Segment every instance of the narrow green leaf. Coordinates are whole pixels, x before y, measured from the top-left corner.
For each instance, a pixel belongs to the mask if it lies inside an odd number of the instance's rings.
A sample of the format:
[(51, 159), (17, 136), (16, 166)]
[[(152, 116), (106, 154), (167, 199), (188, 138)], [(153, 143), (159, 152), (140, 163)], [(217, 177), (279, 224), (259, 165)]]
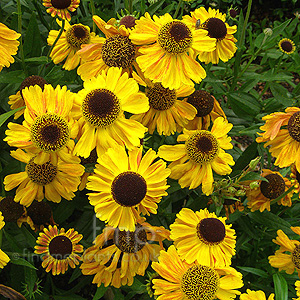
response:
[(29, 56), (30, 57), (39, 57), (41, 54), (41, 41), (40, 30), (39, 30), (36, 18), (36, 12), (33, 12), (29, 21), (29, 22), (24, 39), (24, 53), (25, 57)]
[(1, 72), (0, 77), (0, 83), (8, 83), (21, 84), (22, 82), (25, 78), (26, 77), (23, 71), (19, 70), (17, 71), (10, 71), (9, 73), (7, 72)]
[(105, 287), (102, 283), (100, 286), (101, 287), (98, 287), (96, 292), (93, 298), (93, 300), (98, 300), (102, 298), (100, 297), (103, 297), (105, 293), (108, 288), (109, 287)]
[(286, 300), (288, 300), (288, 287), (287, 283), (285, 279), (281, 274), (277, 273), (273, 275), (273, 279), (275, 292), (275, 299)]
[(291, 93), (289, 93), (289, 91), (281, 85), (275, 82), (271, 82), (270, 84), (270, 88), (273, 95), (279, 103), (280, 102), (282, 105), (287, 106), (293, 106), (294, 104), (293, 102)]
[(22, 109), (23, 108), (25, 107), (20, 107), (22, 108), (18, 108), (5, 113), (1, 115), (0, 116), (0, 127), (4, 124), (6, 120), (16, 112)]
[(17, 255), (14, 257), (10, 257), (10, 262), (16, 265), (19, 265), (27, 267), (32, 269), (37, 270), (33, 265), (26, 260), (20, 257), (17, 257)]
[(269, 277), (268, 273), (267, 273), (264, 271), (256, 268), (250, 267), (245, 267), (237, 266), (237, 268), (248, 273), (252, 273), (251, 274), (257, 275), (263, 278), (267, 278)]

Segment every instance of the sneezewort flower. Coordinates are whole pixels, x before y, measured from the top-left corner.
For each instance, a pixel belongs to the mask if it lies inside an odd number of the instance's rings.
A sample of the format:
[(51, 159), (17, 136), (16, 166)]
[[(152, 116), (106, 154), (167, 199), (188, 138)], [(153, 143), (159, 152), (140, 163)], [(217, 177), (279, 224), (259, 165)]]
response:
[(292, 40), (285, 38), (284, 38), (279, 41), (278, 46), (281, 52), (285, 53), (289, 55), (295, 52), (296, 48), (295, 44)]
[(80, 0), (43, 0), (43, 5), (48, 8), (46, 9), (47, 13), (51, 14), (52, 17), (58, 16), (62, 19), (70, 21), (71, 17), (70, 12), (75, 12), (80, 3)]
[[(261, 291), (253, 291), (249, 289), (248, 289), (245, 291), (247, 292), (240, 295), (240, 300), (267, 300), (264, 292), (260, 290)], [(268, 300), (274, 300), (274, 293), (271, 293), (268, 298)]]
[(224, 151), (224, 149), (232, 149), (231, 139), (227, 134), (233, 126), (229, 122), (222, 117), (218, 117), (215, 121), (212, 127), (211, 131), (205, 130), (197, 130), (191, 131), (183, 129), (183, 134), (178, 136), (177, 141), (180, 142), (185, 142), (175, 145), (164, 145), (159, 148), (158, 153), (159, 156), (168, 161), (172, 161), (172, 163), (168, 166), (171, 170), (170, 178), (177, 179), (181, 187), (188, 187), (192, 189), (196, 188), (202, 184), (202, 190), (204, 194), (208, 195), (213, 192), (213, 184), (214, 180), (213, 175), (213, 170), (218, 174), (223, 175), (230, 174), (232, 170), (229, 165), (235, 165), (232, 156)]
[(152, 279), (153, 285), (154, 295), (158, 296), (157, 300), (169, 299), (176, 300), (189, 300), (193, 299), (210, 300), (216, 299), (227, 300), (235, 299), (234, 298), (241, 293), (237, 289), (243, 287), (242, 274), (238, 272), (232, 267), (217, 267), (207, 266), (203, 258), (199, 264), (189, 264), (184, 260), (180, 258), (174, 245), (171, 245), (167, 251), (161, 250), (159, 258), (159, 262), (153, 262), (152, 267), (162, 279)]
[(48, 272), (52, 271), (52, 275), (56, 275), (63, 274), (68, 270), (68, 267), (74, 268), (78, 265), (81, 258), (77, 253), (83, 252), (83, 246), (77, 243), (84, 237), (72, 228), (70, 228), (66, 233), (64, 228), (58, 229), (56, 225), (52, 227), (51, 224), (48, 228), (44, 228), (44, 231), (40, 233), (37, 239), (34, 253), (43, 255), (42, 258), (43, 259), (42, 266)]
[(199, 83), (202, 79), (206, 77), (206, 72), (202, 67), (194, 58), (194, 54), (203, 51), (213, 51), (215, 48), (216, 39), (207, 36), (207, 31), (203, 29), (196, 29), (181, 21), (173, 19), (168, 13), (158, 17), (155, 14), (152, 19), (149, 13), (146, 13), (145, 16), (136, 21), (136, 25), (130, 33), (130, 38), (134, 45), (139, 46), (136, 60), (144, 75), (155, 83), (160, 81), (163, 87), (173, 89), (178, 89), (182, 85), (187, 85), (194, 86), (194, 82)]

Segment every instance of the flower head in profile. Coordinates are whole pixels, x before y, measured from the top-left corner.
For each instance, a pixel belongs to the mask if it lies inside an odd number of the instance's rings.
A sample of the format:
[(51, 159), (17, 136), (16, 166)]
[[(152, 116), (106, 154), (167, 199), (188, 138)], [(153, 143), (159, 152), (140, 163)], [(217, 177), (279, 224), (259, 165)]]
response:
[(44, 231), (40, 233), (37, 239), (34, 253), (43, 255), (42, 258), (43, 259), (42, 266), (48, 272), (52, 271), (52, 275), (56, 275), (63, 274), (68, 270), (68, 267), (74, 268), (78, 265), (81, 258), (77, 253), (83, 252), (83, 246), (77, 243), (84, 237), (72, 228), (68, 229), (66, 233), (64, 228), (58, 229), (56, 225), (52, 227), (51, 224), (48, 228), (44, 228)]
[(117, 26), (115, 19), (110, 19), (107, 23), (98, 16), (94, 15), (93, 20), (97, 26), (104, 34), (106, 38), (101, 38), (94, 43), (84, 46), (78, 53), (84, 62), (77, 70), (78, 73), (84, 81), (88, 80), (95, 77), (103, 71), (107, 72), (108, 68), (115, 67), (120, 68), (124, 72), (131, 74), (133, 65), (135, 64), (136, 52), (136, 46), (131, 41), (128, 36), (129, 36), (130, 27), (128, 28), (125, 26), (129, 26), (126, 22)]
[(80, 176), (83, 174), (84, 170), (83, 166), (78, 163), (80, 162), (74, 163), (71, 162), (67, 163), (60, 159), (56, 160), (49, 160), (44, 163), (39, 164), (34, 161), (35, 155), (24, 151), (18, 148), (16, 151), (11, 151), (11, 156), (20, 161), (26, 164), (25, 171), (15, 174), (7, 175), (4, 179), (5, 190), (9, 191), (17, 187), (16, 193), (14, 201), (28, 207), (34, 200), (41, 201), (45, 198), (50, 201), (56, 202), (56, 203), (60, 202), (62, 197), (68, 200), (72, 200), (75, 196), (74, 191), (75, 193), (80, 182)]
[(180, 257), (186, 261), (187, 263), (202, 262), (209, 266), (229, 266), (231, 263), (231, 258), (235, 253), (235, 247), (236, 241), (235, 230), (225, 223), (226, 218), (222, 217), (218, 217), (213, 213), (209, 213), (207, 209), (194, 212), (190, 209), (184, 208), (176, 215), (177, 217), (174, 223), (170, 225), (171, 233), (171, 238), (174, 242), (174, 244)]
[(123, 231), (119, 229), (108, 226), (104, 228), (103, 233), (98, 236), (94, 242), (96, 245), (89, 248), (83, 253), (83, 262), (80, 267), (84, 275), (95, 275), (93, 282), (99, 287), (103, 282), (105, 286), (111, 285), (118, 288), (122, 285), (126, 285), (131, 286), (135, 275), (139, 275), (144, 276), (146, 269), (151, 261), (156, 261), (160, 250), (163, 249), (162, 241), (169, 238), (169, 231), (162, 227), (152, 226), (148, 223), (146, 223), (144, 218), (140, 218), (137, 223), (134, 231)]
[(80, 3), (80, 0), (43, 0), (43, 5), (48, 8), (46, 9), (47, 13), (51, 14), (52, 17), (55, 17), (56, 15), (62, 19), (70, 21), (71, 17), (70, 12), (75, 12), (78, 7)]
[(118, 68), (109, 68), (106, 75), (105, 72), (83, 83), (84, 88), (77, 93), (76, 102), (74, 109), (74, 117), (79, 120), (79, 134), (77, 143), (74, 150), (75, 154), (87, 158), (95, 147), (98, 157), (105, 152), (108, 148), (112, 148), (118, 145), (125, 145), (129, 150), (140, 145), (140, 140), (148, 129), (135, 120), (125, 118), (124, 112), (128, 112), (133, 114), (144, 113), (149, 109), (149, 103), (148, 99), (143, 93), (139, 92), (139, 87), (137, 83), (133, 78), (129, 78), (127, 73), (122, 73), (122, 69)]
[(199, 264), (190, 264), (181, 258), (179, 256), (174, 245), (171, 245), (167, 251), (161, 250), (159, 258), (158, 257), (159, 262), (153, 262), (152, 267), (158, 274), (161, 277), (152, 279), (154, 295), (158, 296), (157, 300), (169, 299), (178, 300), (199, 299), (212, 300), (214, 299), (229, 300), (233, 299), (241, 293), (236, 289), (243, 287), (242, 274), (238, 272), (232, 267), (219, 267), (207, 266), (203, 258)]
[(3, 67), (8, 67), (15, 61), (13, 57), (11, 56), (17, 54), (18, 47), (20, 43), (16, 40), (22, 35), (10, 29), (7, 26), (2, 23), (0, 23), (0, 72), (2, 71)]
[[(278, 172), (267, 169), (263, 169), (261, 176), (268, 180), (266, 181), (258, 180), (259, 187), (251, 188), (247, 189), (246, 193), (248, 201), (247, 204), (249, 208), (253, 211), (259, 210), (261, 212), (266, 209), (270, 212), (270, 206), (272, 201), (280, 196), (288, 190), (292, 185), (291, 181), (284, 177)], [(291, 198), (295, 190), (292, 190), (277, 202), (279, 205), (288, 206), (290, 207), (293, 204)]]
[[(78, 52), (81, 48), (81, 46), (91, 44), (97, 43), (101, 42), (103, 38), (96, 36), (94, 32), (90, 32), (90, 28), (82, 24), (77, 24), (71, 25), (66, 20), (64, 29), (62, 33), (51, 52), (50, 56), (54, 63), (58, 64), (64, 61), (63, 68), (67, 70), (71, 70), (75, 69), (78, 65), (82, 63), (82, 59), (78, 54)], [(50, 30), (47, 40), (49, 46), (52, 46), (59, 34), (59, 30)], [(62, 26), (62, 21), (57, 21), (58, 25)]]
[(253, 291), (249, 289), (248, 289), (245, 291), (247, 292), (240, 295), (240, 300), (274, 300), (274, 293), (271, 293), (267, 299), (265, 294), (264, 292), (260, 290), (261, 291)]
[(202, 184), (202, 190), (204, 194), (208, 195), (213, 192), (213, 184), (214, 180), (213, 175), (213, 170), (218, 174), (223, 175), (230, 174), (232, 170), (229, 165), (235, 165), (232, 156), (224, 151), (224, 149), (232, 149), (231, 139), (227, 134), (233, 126), (229, 122), (222, 117), (218, 117), (215, 121), (212, 127), (211, 131), (205, 130), (197, 130), (191, 131), (183, 129), (183, 134), (178, 136), (177, 141), (180, 142), (185, 142), (175, 145), (164, 145), (159, 148), (158, 155), (168, 161), (172, 161), (172, 163), (168, 166), (171, 170), (170, 178), (177, 179), (181, 187), (188, 187), (192, 189), (196, 188)]
[(278, 46), (281, 52), (285, 53), (289, 55), (295, 52), (296, 48), (295, 44), (292, 40), (285, 38), (284, 38), (279, 41)]
[(19, 108), (24, 107), (15, 113), (14, 118), (15, 119), (19, 118), (24, 113), (25, 109), (25, 103), (22, 92), (26, 87), (33, 86), (37, 85), (41, 87), (42, 91), (44, 89), (44, 85), (49, 83), (42, 77), (37, 75), (32, 75), (26, 78), (25, 78), (21, 84), (19, 89), (15, 95), (13, 95), (9, 96), (9, 98), (8, 105), (9, 103), (11, 110)]
[(134, 45), (139, 46), (136, 60), (144, 75), (155, 83), (160, 82), (164, 88), (177, 89), (184, 85), (194, 86), (194, 82), (199, 83), (206, 75), (205, 71), (199, 63), (194, 59), (195, 53), (202, 51), (213, 51), (215, 48), (216, 39), (208, 37), (206, 30), (193, 28), (182, 21), (174, 20), (168, 13), (158, 17), (155, 14), (152, 21), (150, 14), (146, 12), (145, 16), (136, 21), (136, 25), (130, 33), (130, 38)]
[(277, 112), (267, 115), (262, 118), (266, 123), (259, 129), (265, 132), (258, 133), (259, 137), (256, 140), (258, 143), (265, 142), (264, 147), (270, 146), (269, 151), (272, 156), (276, 158), (274, 164), (282, 168), (290, 166), (295, 163), (297, 171), (300, 172), (300, 160), (296, 158), (300, 157), (300, 108), (296, 107), (289, 107), (285, 109), (285, 112)]
[[(280, 246), (279, 250), (276, 251), (275, 254), (268, 257), (271, 266), (279, 269), (279, 271), (284, 270), (288, 274), (293, 274), (296, 269), (297, 273), (300, 278), (300, 244), (299, 240), (290, 240), (286, 234), (282, 230), (278, 230), (276, 239), (272, 239), (274, 243)], [(300, 235), (300, 227), (291, 227), (291, 230), (295, 232), (298, 235)]]
[(226, 62), (233, 57), (237, 49), (235, 44), (237, 40), (235, 39), (233, 35), (237, 30), (236, 25), (230, 27), (226, 22), (226, 14), (224, 14), (215, 9), (209, 8), (207, 11), (203, 6), (191, 12), (191, 16), (183, 16), (183, 21), (191, 27), (195, 29), (201, 30), (205, 30), (208, 37), (216, 41), (216, 48), (212, 51), (208, 51), (204, 49), (199, 52), (198, 59), (203, 62), (207, 64), (211, 62), (214, 64), (218, 63), (220, 59), (224, 62)]
[(5, 132), (7, 136), (3, 141), (7, 141), (10, 146), (25, 149), (32, 153), (36, 153), (35, 162), (40, 164), (45, 163), (51, 159), (57, 160), (58, 157), (67, 162), (78, 162), (79, 158), (75, 157), (71, 152), (74, 143), (71, 139), (76, 137), (78, 132), (78, 127), (76, 122), (71, 116), (71, 111), (73, 104), (74, 94), (67, 90), (66, 86), (60, 87), (59, 85), (54, 89), (51, 85), (46, 84), (43, 89), (38, 85), (26, 87), (22, 92), (26, 107), (24, 114), (24, 120), (22, 124), (12, 123), (8, 123), (8, 130)]
[(155, 150), (149, 149), (142, 158), (142, 147), (131, 150), (127, 154), (124, 147), (120, 146), (116, 146), (115, 148), (111, 148), (103, 155), (99, 158), (93, 175), (89, 176), (87, 185), (87, 189), (94, 191), (88, 194), (90, 203), (94, 206), (96, 215), (100, 220), (105, 221), (112, 226), (117, 227), (121, 230), (126, 230), (135, 231), (135, 224), (141, 213), (145, 215), (153, 214), (157, 213), (157, 205), (161, 200), (162, 196), (167, 196), (166, 190), (168, 187), (166, 179), (170, 173), (170, 171), (163, 160), (154, 161), (157, 157)]

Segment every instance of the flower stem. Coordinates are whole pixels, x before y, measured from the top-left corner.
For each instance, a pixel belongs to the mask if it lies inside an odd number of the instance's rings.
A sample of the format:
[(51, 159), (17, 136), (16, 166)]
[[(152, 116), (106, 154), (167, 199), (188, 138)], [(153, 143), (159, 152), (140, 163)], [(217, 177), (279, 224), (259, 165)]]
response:
[[(95, 10), (96, 12), (95, 7), (94, 0), (90, 0), (91, 10), (91, 11), (93, 17), (96, 13)], [(94, 21), (93, 23), (93, 32), (97, 31), (96, 30), (96, 25)]]
[(173, 19), (176, 19), (178, 15), (180, 9), (183, 3), (183, 0), (180, 0), (179, 4), (178, 5), (174, 14)]

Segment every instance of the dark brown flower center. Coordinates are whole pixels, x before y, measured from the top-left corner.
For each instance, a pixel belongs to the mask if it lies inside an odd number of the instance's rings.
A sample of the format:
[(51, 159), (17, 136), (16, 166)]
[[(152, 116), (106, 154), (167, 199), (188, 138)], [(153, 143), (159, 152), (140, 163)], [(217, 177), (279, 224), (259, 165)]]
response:
[(14, 198), (9, 196), (4, 198), (0, 201), (0, 210), (4, 218), (4, 221), (7, 222), (14, 222), (16, 221), (23, 215), (24, 211), (24, 207), (20, 204), (14, 201)]
[(215, 38), (219, 40), (223, 40), (225, 37), (227, 33), (227, 30), (226, 25), (221, 19), (217, 18), (210, 18), (204, 22), (201, 26), (201, 28), (203, 28), (207, 30), (208, 32), (208, 36), (212, 38)]
[(196, 116), (199, 117), (203, 117), (207, 115), (213, 110), (214, 104), (214, 99), (211, 94), (203, 90), (197, 90), (191, 94), (188, 98), (187, 102), (194, 106), (197, 110), (197, 112)]
[(236, 17), (238, 13), (235, 9), (230, 9), (229, 12), (231, 18), (236, 18)]
[(82, 110), (84, 118), (92, 125), (98, 127), (106, 127), (113, 123), (117, 118), (120, 112), (120, 104), (118, 99), (116, 95), (112, 92), (106, 89), (96, 89), (87, 94), (87, 95), (83, 102), (82, 106)]
[(59, 9), (67, 9), (71, 4), (71, 0), (51, 0), (51, 3), (54, 8)]
[(226, 233), (225, 225), (219, 219), (215, 218), (205, 218), (200, 221), (197, 226), (197, 235), (199, 239), (208, 244), (218, 244), (224, 240)]
[(51, 240), (49, 244), (49, 252), (51, 256), (58, 260), (62, 260), (68, 258), (68, 256), (72, 253), (73, 247), (71, 240), (67, 237), (63, 235), (58, 235)]
[(37, 201), (33, 201), (31, 205), (27, 208), (27, 212), (28, 216), (32, 219), (33, 223), (37, 225), (45, 225), (49, 222), (52, 215), (52, 211), (50, 206), (47, 202), (41, 201), (42, 202)]
[(34, 158), (32, 158), (28, 164), (27, 164), (25, 169), (26, 169), (28, 176), (34, 183), (44, 186), (52, 182), (56, 176), (58, 171), (57, 167), (54, 165), (49, 161), (43, 164), (37, 164), (33, 162)]
[(172, 54), (177, 54), (187, 52), (192, 42), (192, 35), (191, 31), (183, 22), (179, 21), (172, 21), (162, 26), (158, 34), (158, 42), (163, 49), (168, 52)]
[(136, 229), (134, 232), (130, 231), (121, 231), (117, 228), (115, 229), (114, 234), (114, 242), (117, 247), (123, 252), (130, 253), (135, 253), (142, 249), (145, 245), (147, 242), (147, 236), (146, 232), (143, 227), (139, 224), (136, 224)]
[(97, 161), (98, 156), (97, 155), (96, 149), (93, 149), (90, 154), (89, 157), (86, 158), (80, 157), (81, 162), (79, 162), (83, 165), (91, 164), (95, 164)]
[(300, 269), (300, 245), (296, 245), (296, 246), (292, 253), (292, 261), (297, 269)]
[(44, 89), (44, 85), (47, 84), (47, 81), (43, 78), (39, 76), (35, 75), (32, 75), (23, 80), (23, 81), (20, 86), (20, 93), (23, 99), (23, 96), (22, 91), (27, 87), (33, 86), (36, 85), (40, 86), (42, 89), (42, 90)]
[(260, 188), (261, 191), (263, 195), (267, 198), (271, 199), (275, 199), (281, 195), (285, 190), (285, 184), (284, 180), (280, 175), (276, 174), (270, 174), (265, 176), (265, 178), (269, 181), (261, 181)]
[(36, 147), (43, 151), (48, 152), (55, 152), (61, 150), (67, 143), (70, 137), (69, 128), (68, 124), (65, 119), (58, 115), (54, 114), (45, 114), (36, 118), (31, 128), (31, 138)]
[(90, 32), (88, 28), (80, 24), (75, 24), (68, 28), (66, 32), (66, 37), (67, 41), (72, 47), (76, 49), (80, 49), (81, 47), (81, 45), (86, 44), (90, 42)]
[(128, 15), (129, 16), (124, 16), (120, 21), (120, 25), (124, 25), (127, 28), (131, 28), (135, 26), (136, 24), (136, 18), (134, 16)]
[(295, 113), (290, 117), (290, 118), (288, 122), (287, 128), (290, 136), (295, 140), (298, 142), (300, 142), (300, 111)]
[(284, 51), (289, 53), (290, 52), (292, 51), (293, 47), (292, 43), (288, 41), (283, 41), (281, 44), (280, 43), (281, 47)]
[(187, 140), (185, 144), (185, 147), (188, 155), (190, 159), (197, 163), (201, 163), (208, 162), (214, 159), (217, 154), (219, 149), (219, 145), (217, 139), (210, 132), (205, 130), (201, 130), (190, 136)]
[(127, 36), (118, 35), (114, 35), (106, 40), (102, 47), (102, 58), (105, 64), (110, 67), (117, 67), (128, 68), (132, 63), (135, 57), (135, 53), (136, 49), (135, 46)]
[(215, 299), (215, 296), (218, 289), (219, 283), (219, 276), (215, 270), (207, 266), (196, 265), (191, 267), (186, 271), (182, 277), (181, 282), (181, 288), (187, 299), (192, 300), (210, 300)]
[(129, 172), (124, 172), (118, 175), (113, 181), (111, 187), (111, 192), (114, 199), (117, 203), (123, 206), (130, 207), (135, 206), (141, 202), (144, 198), (146, 194), (147, 190), (147, 185), (145, 179), (139, 174), (135, 172), (127, 171)]
[(170, 90), (169, 88), (165, 88), (160, 84), (162, 83), (155, 83), (153, 87), (146, 89), (146, 94), (149, 99), (149, 105), (154, 109), (162, 111), (162, 110), (166, 110), (172, 107), (177, 99), (175, 90)]

